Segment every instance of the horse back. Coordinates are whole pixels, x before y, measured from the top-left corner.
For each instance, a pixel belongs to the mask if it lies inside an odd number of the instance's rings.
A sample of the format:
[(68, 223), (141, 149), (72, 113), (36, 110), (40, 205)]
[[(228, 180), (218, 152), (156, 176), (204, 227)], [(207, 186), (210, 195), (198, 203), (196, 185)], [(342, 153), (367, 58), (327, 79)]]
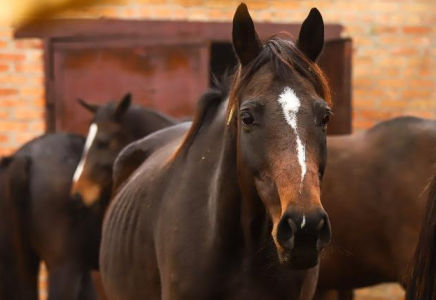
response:
[(323, 197), (322, 202), (329, 214), (334, 232), (332, 246), (326, 249), (325, 257), (322, 261), (319, 286), (323, 288), (355, 288), (383, 282), (398, 281), (402, 280), (416, 240), (416, 233), (419, 229), (424, 207), (424, 200), (428, 192), (426, 188), (433, 172), (432, 166), (436, 160), (436, 122), (412, 117), (402, 117), (380, 123), (368, 131), (346, 136), (328, 138), (328, 162), (322, 188)]
[(172, 140), (184, 135), (189, 128), (191, 122), (187, 122), (182, 124), (163, 129), (130, 144), (122, 150), (115, 161), (113, 169), (113, 194), (115, 194), (126, 181), (133, 172), (151, 155), (158, 149), (162, 147)]

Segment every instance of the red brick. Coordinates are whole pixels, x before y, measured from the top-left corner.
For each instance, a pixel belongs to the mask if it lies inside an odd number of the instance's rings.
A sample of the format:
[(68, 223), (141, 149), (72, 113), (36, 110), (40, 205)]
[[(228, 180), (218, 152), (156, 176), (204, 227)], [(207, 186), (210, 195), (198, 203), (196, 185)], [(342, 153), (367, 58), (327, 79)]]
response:
[(431, 32), (431, 27), (419, 26), (407, 26), (403, 27), (403, 32), (407, 34), (427, 34)]
[(198, 6), (202, 6), (203, 4), (203, 0), (172, 0), (171, 3), (174, 4), (189, 8), (192, 7)]
[(14, 85), (25, 86), (23, 85), (27, 82), (27, 78), (23, 77), (25, 76), (17, 75), (7, 75), (3, 73), (2, 75), (0, 72), (0, 82), (1, 84), (10, 85)]
[(8, 53), (10, 54), (0, 54), (0, 61), (24, 61), (26, 57), (24, 54)]
[(15, 47), (18, 49), (43, 49), (43, 44), (42, 40), (36, 39), (27, 39), (25, 40), (19, 40), (15, 41)]
[(419, 54), (419, 50), (415, 47), (398, 47), (391, 50), (392, 55), (393, 54), (402, 55), (415, 55)]
[(0, 64), (0, 72), (6, 72), (10, 70), (10, 68), (8, 64)]
[(406, 101), (400, 100), (384, 100), (380, 102), (380, 107), (391, 109), (401, 109), (407, 107), (408, 103)]
[(22, 131), (27, 130), (28, 126), (26, 123), (14, 121), (4, 121), (0, 120), (0, 131)]
[[(376, 106), (378, 101), (377, 100), (373, 98), (369, 99), (364, 99), (363, 101), (361, 98), (360, 100), (358, 94), (357, 96), (355, 91), (354, 96), (353, 106), (356, 110), (356, 108), (363, 108), (374, 107)], [(334, 113), (334, 108), (333, 111)]]
[(17, 95), (18, 94), (18, 90), (16, 89), (0, 88), (0, 97), (5, 96)]
[(11, 155), (15, 150), (14, 148), (10, 147), (5, 147), (2, 145), (0, 145), (0, 156), (2, 156)]
[[(9, 140), (9, 136), (6, 134), (0, 134), (0, 143), (7, 143)], [(1, 149), (1, 145), (0, 147)]]
[(42, 85), (41, 87), (37, 88), (24, 88), (20, 89), (20, 95), (24, 97), (40, 98), (44, 98), (45, 96), (45, 91)]
[(20, 104), (19, 100), (15, 99), (4, 99), (0, 98), (0, 109), (12, 107), (15, 107)]
[(46, 125), (44, 121), (40, 121), (30, 125), (29, 128), (31, 130), (37, 132), (41, 132), (41, 133), (45, 131), (46, 129)]
[(44, 117), (44, 111), (31, 109), (22, 109), (15, 111), (14, 115), (15, 119), (20, 120), (36, 120), (43, 119)]
[(400, 79), (383, 79), (378, 82), (378, 85), (382, 88), (399, 88), (404, 87), (405, 83), (404, 80)]
[(432, 91), (422, 90), (406, 90), (402, 92), (403, 98), (411, 100), (415, 99), (424, 98), (430, 98), (432, 93)]
[(34, 73), (34, 72), (43, 73), (44, 69), (43, 64), (41, 63), (36, 63), (22, 62), (18, 62), (14, 64), (14, 67), (17, 72), (21, 72), (25, 73), (29, 72)]

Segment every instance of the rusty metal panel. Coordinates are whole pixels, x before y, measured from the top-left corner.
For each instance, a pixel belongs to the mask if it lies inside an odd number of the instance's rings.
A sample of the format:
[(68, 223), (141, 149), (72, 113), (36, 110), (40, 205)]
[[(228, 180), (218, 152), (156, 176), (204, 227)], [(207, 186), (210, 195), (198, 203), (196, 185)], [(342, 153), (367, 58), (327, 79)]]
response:
[(55, 130), (59, 130), (82, 133), (86, 133), (90, 114), (77, 104), (77, 98), (81, 98), (98, 103), (103, 103), (109, 100), (118, 100), (127, 92), (132, 93), (134, 103), (155, 109), (175, 117), (182, 117), (191, 116), (199, 96), (208, 87), (209, 61), (209, 52), (207, 43), (195, 41), (182, 41), (141, 43), (137, 39), (126, 39), (121, 40), (81, 41), (68, 42), (62, 41), (54, 43), (54, 64)]
[(323, 52), (319, 59), (318, 63), (327, 75), (332, 92), (333, 106), (333, 116), (328, 127), (328, 134), (331, 135), (348, 134), (352, 132), (352, 93), (351, 88), (352, 48), (352, 40), (347, 38), (348, 39), (336, 39), (327, 41)]

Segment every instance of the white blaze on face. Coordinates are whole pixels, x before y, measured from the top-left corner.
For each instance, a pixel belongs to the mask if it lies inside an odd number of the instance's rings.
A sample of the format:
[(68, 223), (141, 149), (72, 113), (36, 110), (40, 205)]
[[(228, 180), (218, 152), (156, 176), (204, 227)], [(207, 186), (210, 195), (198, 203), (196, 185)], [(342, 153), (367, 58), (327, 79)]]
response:
[(98, 127), (97, 125), (93, 123), (90, 127), (87, 138), (85, 144), (83, 153), (80, 161), (74, 174), (73, 179), (73, 183), (77, 182), (79, 179), (83, 171), (85, 164), (88, 152), (92, 145), (94, 141), (98, 131)]
[(303, 214), (302, 222), (301, 223), (301, 227), (299, 228), (303, 229), (305, 227), (306, 221), (305, 215)]
[(282, 107), (285, 118), (288, 124), (290, 125), (294, 132), (296, 137), (296, 148), (297, 152), (298, 160), (301, 170), (301, 183), (302, 185), (306, 172), (306, 157), (305, 146), (303, 144), (299, 135), (297, 123), (298, 119), (297, 117), (301, 104), (299, 99), (293, 90), (288, 87), (286, 87), (280, 95), (278, 100)]

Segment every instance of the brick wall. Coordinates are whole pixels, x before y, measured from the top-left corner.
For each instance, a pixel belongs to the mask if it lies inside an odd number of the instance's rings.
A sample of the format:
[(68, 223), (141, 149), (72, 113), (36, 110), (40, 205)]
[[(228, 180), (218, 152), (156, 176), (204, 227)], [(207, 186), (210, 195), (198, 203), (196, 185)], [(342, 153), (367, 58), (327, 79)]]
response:
[(44, 102), (43, 69), (42, 54), (41, 50), (42, 44), (39, 40), (26, 40), (14, 41), (12, 37), (13, 33), (12, 28), (4, 26), (0, 28), (0, 156), (11, 152), (18, 146), (44, 131)]
[[(426, 117), (435, 117), (436, 107), (436, 26), (436, 14), (436, 2), (428, 0), (375, 0), (369, 1), (355, 0), (303, 1), (305, 0), (259, 1), (247, 1), (255, 21), (288, 22), (301, 22), (312, 6), (316, 6), (321, 10), (326, 22), (342, 23), (345, 27), (345, 35), (354, 38), (354, 66), (353, 75), (354, 97), (353, 126), (355, 130), (360, 130), (368, 127), (378, 121), (398, 115), (409, 114)], [(44, 99), (42, 54), (41, 43), (37, 40), (14, 41), (11, 37), (12, 31), (10, 27), (0, 26), (0, 155), (9, 153), (18, 146), (34, 136), (44, 132)], [(214, 20), (230, 21), (239, 1), (229, 0), (210, 1), (206, 0), (111, 0), (111, 4), (62, 12), (58, 17), (100, 18), (100, 17), (133, 19)]]

